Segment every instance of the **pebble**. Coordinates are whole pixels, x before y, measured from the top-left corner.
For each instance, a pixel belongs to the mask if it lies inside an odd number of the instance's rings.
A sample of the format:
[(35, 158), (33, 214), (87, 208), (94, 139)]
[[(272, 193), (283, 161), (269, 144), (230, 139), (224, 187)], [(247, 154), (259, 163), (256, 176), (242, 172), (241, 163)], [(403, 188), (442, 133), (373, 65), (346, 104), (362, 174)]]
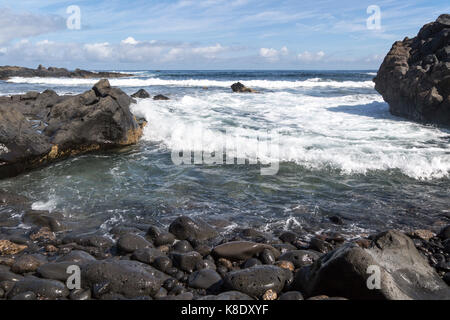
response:
[(298, 291), (289, 291), (284, 293), (280, 296), (279, 300), (304, 300), (303, 295)]
[(26, 245), (22, 245), (14, 243), (8, 240), (0, 240), (0, 255), (14, 255), (19, 253), (26, 249), (27, 247)]
[(119, 251), (125, 253), (132, 253), (137, 250), (140, 249), (152, 248), (154, 247), (152, 243), (148, 241), (143, 237), (139, 235), (133, 234), (126, 234), (122, 236), (121, 236), (117, 242), (117, 246)]
[[(197, 271), (191, 274), (188, 281), (189, 287), (200, 289), (212, 290), (213, 289), (217, 290), (220, 285), (222, 281), (222, 277), (215, 271), (210, 269), (202, 269), (204, 270)], [(217, 288), (212, 288), (215, 286)]]
[(272, 301), (277, 299), (278, 295), (277, 294), (274, 290), (269, 290), (265, 292), (262, 298), (262, 300)]
[(181, 269), (182, 270), (190, 273), (194, 271), (197, 264), (199, 262), (203, 260), (201, 255), (194, 251), (190, 251), (192, 252), (181, 253), (183, 252), (174, 252), (170, 253), (170, 257), (173, 261), (174, 265)]

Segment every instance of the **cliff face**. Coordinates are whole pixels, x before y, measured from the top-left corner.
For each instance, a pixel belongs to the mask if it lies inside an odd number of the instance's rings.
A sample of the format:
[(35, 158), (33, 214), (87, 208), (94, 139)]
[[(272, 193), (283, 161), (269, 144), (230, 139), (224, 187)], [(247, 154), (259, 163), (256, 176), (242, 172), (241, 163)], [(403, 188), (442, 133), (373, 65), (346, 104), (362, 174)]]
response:
[(381, 94), (390, 107), (390, 112), (394, 115), (404, 117), (415, 121), (450, 126), (450, 14), (443, 14), (436, 21), (423, 26), (418, 35), (412, 39), (406, 38), (402, 41), (395, 42), (390, 51), (385, 58), (374, 81), (376, 85), (375, 89)]

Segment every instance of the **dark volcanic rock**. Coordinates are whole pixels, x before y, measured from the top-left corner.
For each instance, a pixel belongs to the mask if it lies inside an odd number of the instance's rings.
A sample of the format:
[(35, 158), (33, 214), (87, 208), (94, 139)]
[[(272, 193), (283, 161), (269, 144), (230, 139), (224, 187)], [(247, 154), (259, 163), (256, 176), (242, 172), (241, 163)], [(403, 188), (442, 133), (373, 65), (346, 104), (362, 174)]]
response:
[(52, 231), (57, 232), (62, 230), (65, 228), (61, 220), (65, 217), (61, 214), (55, 213), (50, 213), (47, 211), (37, 211), (33, 210), (25, 213), (22, 217), (22, 221), (27, 224), (31, 224), (43, 227), (48, 227)]
[(402, 41), (395, 42), (380, 68), (374, 81), (376, 89), (390, 105), (390, 112), (395, 115), (421, 122), (450, 125), (450, 15), (444, 14), (435, 21), (424, 26), (416, 37), (412, 39), (406, 38)]
[(241, 83), (239, 82), (235, 83), (231, 86), (232, 91), (236, 93), (257, 93), (257, 91), (247, 87)]
[(92, 287), (96, 285), (108, 283), (106, 292), (120, 294), (128, 298), (133, 298), (141, 296), (152, 295), (157, 293), (168, 276), (148, 265), (135, 261), (128, 261), (123, 260), (119, 261), (98, 261), (87, 264), (82, 271), (82, 285), (86, 284)]
[(200, 300), (210, 300), (229, 301), (236, 300), (236, 301), (240, 300), (245, 301), (255, 300), (248, 295), (238, 291), (228, 291), (220, 294), (216, 296), (212, 295), (206, 296), (199, 299)]
[(29, 93), (24, 96), (0, 97), (0, 178), (14, 176), (26, 170), (38, 167), (51, 162), (71, 156), (88, 152), (135, 144), (142, 134), (142, 128), (131, 113), (129, 107), (133, 100), (121, 90), (117, 88), (112, 88), (107, 80), (102, 80), (90, 90), (82, 94), (74, 96), (57, 97), (55, 92), (47, 91), (43, 93)]
[(312, 251), (302, 250), (292, 250), (294, 251), (289, 251), (279, 257), (280, 262), (281, 261), (288, 261), (293, 263), (295, 268), (299, 268), (305, 266), (313, 264), (320, 256), (318, 253)]
[(131, 257), (132, 259), (148, 264), (152, 264), (155, 260), (156, 258), (161, 257), (166, 257), (165, 253), (164, 253), (157, 249), (151, 248), (145, 248), (143, 249), (139, 249), (135, 251)]
[(203, 289), (212, 290), (217, 289), (222, 280), (221, 276), (215, 271), (210, 269), (202, 269), (202, 270), (192, 273), (189, 278), (189, 286), (193, 288), (199, 289)]
[(286, 281), (288, 280), (290, 271), (274, 266), (268, 265), (263, 265), (261, 266), (255, 266), (251, 268), (229, 272), (224, 279), (224, 287), (233, 290), (239, 291), (256, 298), (260, 298), (268, 290), (273, 290), (274, 292), (279, 293), (283, 290)]
[(182, 270), (189, 272), (193, 272), (197, 264), (201, 261), (202, 261), (202, 256), (197, 252), (193, 251), (191, 252), (184, 253), (178, 252), (174, 252), (170, 254), (170, 256), (176, 266)]
[(142, 98), (140, 99), (150, 98), (150, 94), (145, 90), (143, 89), (141, 89), (135, 93), (131, 95), (131, 97), (136, 98)]
[(126, 253), (131, 253), (139, 249), (153, 248), (153, 244), (148, 241), (144, 238), (138, 235), (132, 234), (126, 234), (119, 238), (117, 242), (117, 246), (120, 251)]
[(55, 299), (65, 298), (69, 295), (69, 291), (66, 287), (64, 283), (55, 280), (41, 279), (33, 277), (29, 277), (17, 282), (7, 295), (11, 298), (21, 294), (28, 292), (33, 292), (38, 298)]
[(115, 78), (126, 77), (133, 76), (130, 74), (126, 74), (110, 72), (93, 72), (77, 69), (74, 71), (70, 71), (66, 69), (62, 68), (58, 68), (52, 67), (46, 68), (41, 65), (36, 69), (31, 69), (22, 67), (12, 66), (4, 66), (0, 67), (0, 80), (6, 80), (12, 77), (44, 77), (67, 78)]
[(153, 97), (153, 100), (169, 100), (171, 99), (163, 95), (157, 95)]
[[(323, 256), (312, 265), (299, 270), (296, 275), (295, 286), (309, 297), (320, 295), (337, 296), (352, 299), (391, 299), (395, 300), (402, 299), (450, 299), (450, 289), (416, 249), (412, 240), (402, 233), (395, 231), (389, 231), (377, 235), (369, 248), (365, 249), (361, 248), (355, 244), (349, 243)], [(367, 282), (372, 273), (368, 273), (369, 266), (378, 266), (380, 270), (380, 281), (381, 289), (369, 290)]]
[(224, 258), (232, 260), (245, 260), (251, 258), (267, 249), (271, 251), (275, 258), (279, 258), (280, 254), (276, 249), (269, 245), (265, 244), (258, 243), (246, 241), (234, 241), (232, 242), (224, 243), (214, 248), (212, 254), (220, 258)]
[(74, 263), (70, 262), (57, 262), (55, 263), (48, 263), (40, 266), (36, 271), (37, 273), (41, 278), (57, 280), (61, 281), (66, 282), (66, 281), (70, 274), (67, 273), (67, 271), (68, 267), (74, 265)]
[(178, 218), (171, 224), (169, 228), (169, 232), (173, 234), (177, 239), (182, 240), (207, 240), (218, 236), (218, 233), (207, 223), (200, 219), (192, 219), (188, 217), (183, 216)]
[(289, 292), (284, 293), (280, 296), (279, 300), (304, 300), (303, 295), (302, 296), (301, 292), (295, 291), (291, 291)]

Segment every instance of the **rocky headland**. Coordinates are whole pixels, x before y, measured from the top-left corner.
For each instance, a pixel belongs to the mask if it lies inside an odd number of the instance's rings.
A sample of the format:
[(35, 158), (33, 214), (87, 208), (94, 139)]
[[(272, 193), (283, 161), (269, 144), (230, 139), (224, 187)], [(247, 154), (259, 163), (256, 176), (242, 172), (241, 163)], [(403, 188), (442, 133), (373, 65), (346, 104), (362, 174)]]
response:
[(450, 126), (450, 14), (442, 14), (436, 21), (423, 26), (417, 36), (412, 39), (406, 38), (402, 41), (395, 42), (383, 62), (374, 81), (376, 90), (381, 94), (390, 107), (390, 112), (394, 115), (404, 117), (418, 122)]
[(110, 72), (94, 72), (78, 69), (71, 71), (64, 68), (49, 67), (47, 68), (39, 65), (37, 69), (32, 69), (23, 67), (13, 66), (0, 66), (0, 80), (7, 80), (13, 77), (41, 77), (64, 78), (84, 78), (88, 79), (113, 78), (128, 77), (133, 75), (129, 74)]

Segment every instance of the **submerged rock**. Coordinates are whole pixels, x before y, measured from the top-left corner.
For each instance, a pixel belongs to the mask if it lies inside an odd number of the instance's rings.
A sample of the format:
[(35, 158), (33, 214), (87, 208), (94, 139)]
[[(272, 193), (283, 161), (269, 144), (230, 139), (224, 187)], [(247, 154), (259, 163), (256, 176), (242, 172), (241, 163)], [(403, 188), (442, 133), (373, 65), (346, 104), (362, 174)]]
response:
[(391, 114), (421, 122), (450, 125), (450, 14), (443, 14), (435, 21), (424, 26), (416, 37), (412, 39), (406, 38), (402, 41), (396, 41), (385, 58), (374, 81), (376, 85), (375, 88), (389, 105)]
[[(309, 297), (320, 295), (337, 296), (352, 299), (390, 299), (394, 300), (415, 299), (423, 300), (430, 299), (450, 299), (450, 289), (416, 249), (412, 240), (407, 236), (397, 231), (388, 231), (377, 235), (369, 248), (364, 249), (352, 243), (347, 244), (323, 256), (312, 265), (299, 270), (296, 275), (295, 286)], [(380, 289), (369, 289), (368, 282), (369, 278), (373, 273), (369, 267), (380, 269)]]

